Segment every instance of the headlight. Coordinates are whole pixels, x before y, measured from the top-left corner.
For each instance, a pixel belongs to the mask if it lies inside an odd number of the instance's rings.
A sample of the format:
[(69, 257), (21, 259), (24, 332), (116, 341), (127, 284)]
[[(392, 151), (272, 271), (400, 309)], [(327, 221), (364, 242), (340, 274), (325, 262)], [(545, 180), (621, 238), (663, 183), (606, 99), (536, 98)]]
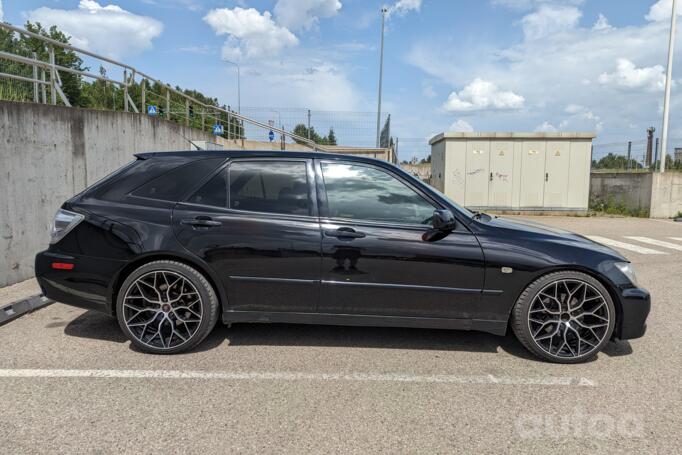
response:
[(632, 264), (628, 262), (618, 262), (614, 264), (629, 280), (630, 280), (632, 284), (636, 286), (637, 282), (635, 273), (634, 268)]
[(60, 208), (54, 217), (51, 230), (51, 235), (50, 244), (54, 244), (58, 242), (74, 228), (84, 219), (83, 215), (66, 210)]

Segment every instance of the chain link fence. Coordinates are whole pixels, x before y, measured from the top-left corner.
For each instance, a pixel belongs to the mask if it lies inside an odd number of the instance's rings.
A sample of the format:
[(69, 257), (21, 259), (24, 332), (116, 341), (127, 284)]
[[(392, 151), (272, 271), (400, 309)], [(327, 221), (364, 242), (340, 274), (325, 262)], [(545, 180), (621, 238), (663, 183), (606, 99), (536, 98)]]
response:
[[(626, 172), (648, 172), (660, 169), (661, 153), (660, 138), (654, 138), (650, 145), (647, 140), (615, 142), (611, 143), (593, 144), (592, 155), (592, 172), (609, 172), (613, 171)], [(682, 138), (668, 138), (668, 152), (666, 160), (666, 170), (673, 171), (682, 171)]]

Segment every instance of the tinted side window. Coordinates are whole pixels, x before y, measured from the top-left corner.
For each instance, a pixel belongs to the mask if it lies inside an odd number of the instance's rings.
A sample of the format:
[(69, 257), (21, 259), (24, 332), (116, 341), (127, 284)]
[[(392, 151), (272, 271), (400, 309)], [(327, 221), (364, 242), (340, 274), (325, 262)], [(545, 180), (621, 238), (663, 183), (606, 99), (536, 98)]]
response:
[(388, 173), (374, 168), (365, 166), (335, 163), (322, 163), (322, 168), (328, 203), (330, 217), (398, 223), (417, 224), (429, 224), (435, 207), (409, 187)]
[(188, 191), (195, 182), (202, 179), (222, 162), (223, 158), (214, 158), (195, 161), (172, 170), (146, 183), (132, 192), (133, 197), (134, 196), (170, 201), (177, 201)]
[(205, 205), (221, 207), (223, 208), (227, 207), (227, 187), (226, 170), (223, 170), (213, 177), (188, 199), (188, 202)]
[(230, 208), (239, 210), (300, 215), (310, 215), (310, 208), (309, 189), (305, 162), (287, 161), (238, 161), (231, 164), (229, 170), (229, 178), (230, 186), (229, 190)]

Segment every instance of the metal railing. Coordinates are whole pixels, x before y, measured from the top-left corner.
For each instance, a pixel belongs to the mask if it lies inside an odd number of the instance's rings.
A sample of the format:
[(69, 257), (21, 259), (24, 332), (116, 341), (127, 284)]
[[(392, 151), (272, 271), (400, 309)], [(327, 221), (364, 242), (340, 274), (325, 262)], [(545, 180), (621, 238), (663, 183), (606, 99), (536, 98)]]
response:
[[(33, 102), (48, 104), (47, 88), (49, 88), (50, 104), (56, 105), (59, 101), (70, 108), (71, 104), (62, 87), (61, 72), (114, 84), (123, 89), (124, 111), (146, 114), (148, 93), (165, 99), (165, 112), (169, 120), (171, 115), (181, 113), (185, 121), (187, 127), (195, 110), (198, 106), (203, 128), (206, 119), (214, 119), (217, 124), (228, 123), (228, 139), (232, 139), (229, 132), (234, 131), (236, 136), (238, 130), (244, 131), (243, 124), (275, 133), (316, 150), (329, 152), (329, 148), (305, 137), (300, 136), (275, 125), (267, 124), (228, 109), (215, 105), (205, 103), (129, 65), (78, 47), (58, 41), (7, 23), (0, 22), (0, 28), (44, 42), (49, 61), (40, 60), (35, 53), (30, 57), (0, 51), (0, 58), (27, 66), (33, 69), (32, 76), (22, 75), (0, 72), (0, 77), (33, 84)], [(104, 76), (63, 66), (56, 63), (55, 54), (56, 47), (84, 55), (120, 68), (124, 73), (121, 81)], [(130, 94), (130, 88), (136, 85), (136, 78), (140, 78), (140, 109)], [(184, 110), (172, 112), (172, 105), (171, 94), (181, 97), (184, 101)], [(152, 93), (147, 86), (151, 82), (164, 87), (165, 94)], [(233, 128), (233, 121), (241, 122), (242, 128)], [(240, 132), (234, 139), (247, 139)], [(219, 117), (219, 113), (226, 114), (227, 122)]]

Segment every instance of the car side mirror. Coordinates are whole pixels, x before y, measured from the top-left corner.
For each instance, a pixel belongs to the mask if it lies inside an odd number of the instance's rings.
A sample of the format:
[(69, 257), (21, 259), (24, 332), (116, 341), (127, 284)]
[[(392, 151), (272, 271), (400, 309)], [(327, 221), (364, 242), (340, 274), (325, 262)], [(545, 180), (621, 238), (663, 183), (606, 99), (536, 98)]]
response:
[(456, 221), (451, 211), (444, 209), (438, 209), (433, 212), (432, 223), (433, 228), (425, 232), (422, 236), (422, 240), (428, 242), (434, 242), (442, 239), (448, 236), (452, 230), (456, 229)]
[(454, 230), (456, 226), (456, 222), (455, 218), (453, 214), (450, 210), (444, 209), (438, 209), (434, 211), (432, 221), (432, 225), (435, 230), (442, 231), (450, 231)]

